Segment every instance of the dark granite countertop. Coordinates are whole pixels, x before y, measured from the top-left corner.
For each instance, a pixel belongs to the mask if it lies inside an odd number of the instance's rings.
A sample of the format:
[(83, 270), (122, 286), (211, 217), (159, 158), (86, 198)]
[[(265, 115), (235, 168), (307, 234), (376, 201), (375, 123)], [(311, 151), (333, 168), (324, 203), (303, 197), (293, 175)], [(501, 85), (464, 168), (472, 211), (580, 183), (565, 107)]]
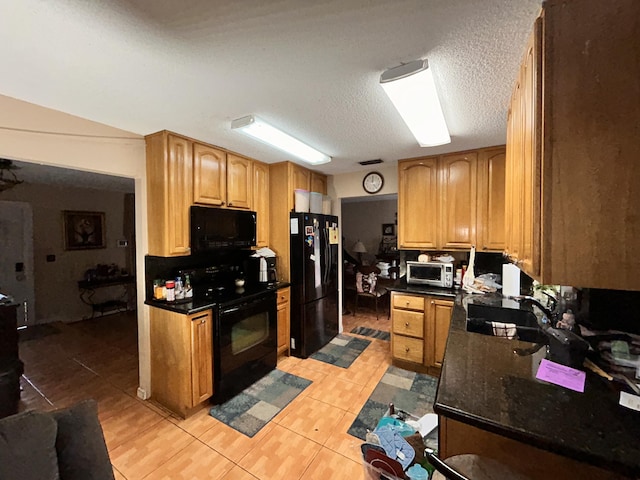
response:
[(438, 414), (559, 454), (633, 477), (640, 475), (640, 413), (618, 405), (619, 390), (611, 383), (587, 370), (584, 394), (534, 379), (538, 366), (547, 351), (544, 347), (533, 355), (521, 356), (514, 353), (514, 347), (531, 347), (531, 343), (467, 332), (465, 307), (468, 302), (489, 303), (502, 303), (500, 296), (480, 297), (460, 294), (456, 299), (434, 410)]
[[(189, 301), (180, 300), (173, 302), (169, 302), (158, 300), (146, 300), (144, 303), (150, 306), (163, 309), (182, 314), (192, 314), (216, 307), (221, 301), (215, 298), (195, 297)], [(224, 301), (228, 302), (249, 300), (254, 297), (270, 291), (274, 292), (281, 288), (290, 286), (289, 282), (278, 282), (272, 285), (263, 286), (261, 285), (249, 286), (242, 291), (232, 296), (226, 295)]]

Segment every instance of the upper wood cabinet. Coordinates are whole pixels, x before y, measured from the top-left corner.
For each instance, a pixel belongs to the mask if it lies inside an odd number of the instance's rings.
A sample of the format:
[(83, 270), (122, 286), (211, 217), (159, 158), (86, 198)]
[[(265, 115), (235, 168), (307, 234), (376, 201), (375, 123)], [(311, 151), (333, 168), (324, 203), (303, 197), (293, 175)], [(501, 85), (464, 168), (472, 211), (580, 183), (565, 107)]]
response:
[(438, 172), (437, 157), (425, 157), (427, 158), (399, 162), (398, 221), (398, 243), (400, 248), (415, 249), (435, 249), (438, 245), (437, 233), (438, 211), (437, 195), (438, 189)]
[(477, 183), (477, 152), (467, 152), (458, 154), (446, 155), (440, 158), (440, 169), (441, 181), (440, 185), (441, 199), (441, 237), (440, 246), (444, 249), (468, 249), (475, 244), (476, 234), (477, 197), (476, 193)]
[(326, 176), (309, 170), (292, 162), (281, 162), (269, 165), (269, 217), (270, 221), (269, 232), (269, 247), (276, 252), (278, 259), (278, 275), (280, 281), (290, 281), (289, 261), (290, 239), (289, 233), (290, 223), (290, 212), (294, 211), (295, 201), (294, 190), (299, 189), (318, 191), (323, 188), (320, 193), (326, 193), (326, 187), (327, 181)]
[(478, 182), (477, 199), (478, 203), (477, 218), (477, 251), (503, 251), (506, 246), (505, 207), (505, 190), (506, 186), (505, 167), (505, 146), (491, 149), (482, 149), (478, 155)]
[(268, 246), (269, 242), (269, 165), (260, 162), (252, 161), (253, 175), (252, 183), (253, 195), (253, 208), (257, 214), (257, 247), (263, 247)]
[(190, 251), (189, 210), (193, 196), (192, 189), (192, 143), (188, 140), (165, 131), (146, 136), (147, 202), (148, 241), (149, 255), (167, 256), (188, 255)]
[(290, 178), (292, 190), (299, 189), (310, 191), (311, 181), (311, 171), (294, 163), (290, 163)]
[(403, 160), (398, 162), (399, 187), (398, 192), (398, 248), (415, 249), (462, 249), (467, 250), (473, 245), (485, 251), (502, 251), (504, 247), (504, 198), (505, 192), (504, 157), (505, 148), (501, 146), (418, 159)]
[(316, 192), (321, 193), (325, 196), (327, 193), (327, 176), (316, 172), (310, 172), (310, 186), (309, 190), (312, 192)]
[(252, 173), (251, 160), (204, 144), (194, 143), (194, 154), (193, 158), (194, 166), (193, 176), (194, 188), (194, 203), (235, 208), (252, 209)]
[(225, 151), (206, 145), (198, 143), (193, 143), (194, 185), (194, 203), (221, 206), (225, 204), (227, 197), (227, 155)]
[(617, 0), (606, 2), (595, 0), (568, 1), (547, 0), (535, 26), (521, 65), (510, 107), (507, 152), (507, 182), (512, 183), (508, 197), (507, 223), (517, 223), (516, 217), (522, 217), (522, 226), (509, 235), (508, 253), (523, 270), (541, 282), (583, 287), (640, 291), (640, 214), (640, 170), (637, 159), (640, 146), (638, 139), (638, 106), (640, 66), (637, 42), (630, 41), (640, 29), (640, 2)]
[(251, 160), (228, 152), (227, 157), (227, 206), (234, 208), (251, 209), (252, 203), (252, 190), (251, 186), (252, 178)]

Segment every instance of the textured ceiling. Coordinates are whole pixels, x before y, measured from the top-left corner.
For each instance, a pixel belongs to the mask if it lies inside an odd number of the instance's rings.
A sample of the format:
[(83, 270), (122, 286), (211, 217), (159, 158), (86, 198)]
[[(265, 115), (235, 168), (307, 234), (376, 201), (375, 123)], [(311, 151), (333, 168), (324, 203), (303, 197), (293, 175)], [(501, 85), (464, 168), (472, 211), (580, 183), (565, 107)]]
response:
[[(230, 130), (230, 120), (249, 114), (257, 115), (335, 158), (318, 169), (330, 174), (366, 169), (356, 162), (376, 158), (387, 161), (505, 143), (507, 104), (527, 37), (541, 4), (540, 0), (264, 0), (215, 1), (211, 0), (6, 0), (0, 1), (0, 93), (144, 135), (166, 128), (271, 163), (292, 158)], [(453, 143), (435, 148), (420, 148), (377, 83), (380, 75), (385, 69), (419, 58), (427, 58), (432, 67)]]

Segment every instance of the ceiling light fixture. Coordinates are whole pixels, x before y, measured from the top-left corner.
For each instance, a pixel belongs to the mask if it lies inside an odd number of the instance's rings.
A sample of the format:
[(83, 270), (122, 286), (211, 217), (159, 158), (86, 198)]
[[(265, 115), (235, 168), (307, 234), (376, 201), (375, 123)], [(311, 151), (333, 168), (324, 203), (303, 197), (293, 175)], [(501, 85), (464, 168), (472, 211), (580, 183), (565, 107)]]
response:
[(384, 71), (380, 78), (380, 83), (421, 147), (428, 147), (446, 144), (451, 142), (451, 140), (437, 94), (432, 73), (426, 60), (418, 60)]
[(317, 165), (327, 163), (331, 161), (331, 157), (315, 149), (274, 127), (258, 117), (254, 115), (250, 115), (232, 121), (231, 128), (236, 129), (243, 133), (251, 136), (263, 142), (286, 152), (310, 164)]

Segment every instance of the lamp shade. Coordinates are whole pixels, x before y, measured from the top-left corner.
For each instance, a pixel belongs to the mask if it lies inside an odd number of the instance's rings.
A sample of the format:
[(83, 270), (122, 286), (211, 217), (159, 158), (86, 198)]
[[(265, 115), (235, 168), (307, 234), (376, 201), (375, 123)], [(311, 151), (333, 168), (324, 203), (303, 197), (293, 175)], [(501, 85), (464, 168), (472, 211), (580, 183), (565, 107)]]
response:
[(366, 253), (367, 251), (363, 243), (359, 240), (353, 245), (352, 250), (353, 252), (358, 253)]
[(435, 146), (450, 143), (451, 140), (438, 97), (432, 73), (426, 60), (418, 60), (384, 71), (380, 78), (380, 84), (388, 96), (421, 147)]

